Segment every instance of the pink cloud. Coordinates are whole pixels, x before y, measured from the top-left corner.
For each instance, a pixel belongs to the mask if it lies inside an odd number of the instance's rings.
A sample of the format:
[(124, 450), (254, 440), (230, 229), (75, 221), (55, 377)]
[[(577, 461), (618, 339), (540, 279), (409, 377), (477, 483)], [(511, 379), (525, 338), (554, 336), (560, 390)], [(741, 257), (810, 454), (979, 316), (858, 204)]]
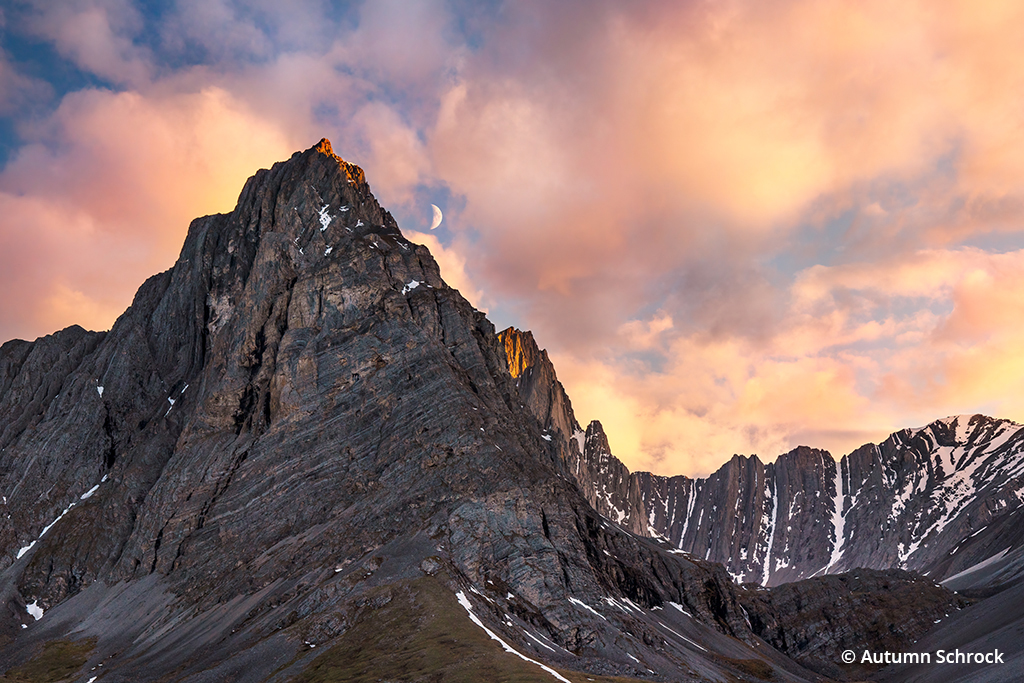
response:
[[(519, 325), (531, 328), (552, 354), (581, 417), (604, 420), (616, 452), (631, 464), (672, 472), (707, 472), (735, 451), (771, 457), (806, 438), (840, 453), (899, 426), (983, 407), (1024, 418), (1015, 390), (1021, 380), (1019, 255), (962, 245), (997, 233), (1012, 239), (1024, 221), (1024, 144), (1017, 93), (1024, 91), (1024, 58), (1019, 50), (1020, 3), (908, 3), (812, 1), (703, 3), (519, 2), (455, 18), (441, 2), (366, 3), (345, 22), (336, 22), (321, 3), (178, 3), (158, 46), (138, 46), (139, 18), (125, 0), (40, 6), (35, 30), (81, 68), (118, 84), (123, 93), (90, 90), (67, 96), (51, 116), (23, 130), (30, 141), (0, 175), (0, 282), (29, 296), (0, 301), (7, 334), (33, 335), (84, 319), (104, 327), (145, 276), (170, 264), (191, 217), (231, 206), (244, 177), (327, 134), (343, 157), (362, 165), (383, 204), (412, 213), (430, 188), (449, 191), (465, 209), (445, 226), (446, 242), (421, 232), (453, 285)], [(181, 56), (195, 47), (211, 62), (174, 71), (160, 64), (160, 49)], [(0, 95), (28, 88), (0, 65)], [(472, 47), (456, 34), (456, 18), (473, 30)]]
[(32, 3), (35, 12), (29, 15), (28, 23), (39, 36), (51, 40), (57, 50), (84, 71), (92, 73), (116, 83), (138, 86), (149, 81), (152, 71), (151, 57), (148, 51), (137, 46), (132, 39), (141, 28), (142, 18), (130, 0), (80, 0), (68, 3)]
[(8, 245), (1, 253), (0, 279), (5, 291), (19, 293), (6, 299), (4, 338), (15, 334), (31, 338), (72, 322), (104, 329), (124, 310), (142, 280), (174, 263), (190, 219), (202, 214), (230, 210), (246, 177), (255, 170), (289, 154), (292, 146), (280, 133), (222, 91), (212, 89), (193, 94), (154, 98), (92, 90), (68, 96), (40, 129), (46, 133), (40, 142), (24, 147), (0, 174), (0, 200), (6, 208), (0, 231)]
[[(21, 108), (30, 108), (48, 100), (52, 97), (52, 88), (44, 81), (30, 77), (18, 71), (6, 55), (0, 52), (0, 115), (9, 116), (13, 114)], [(0, 30), (3, 26), (1, 15), (0, 17)]]

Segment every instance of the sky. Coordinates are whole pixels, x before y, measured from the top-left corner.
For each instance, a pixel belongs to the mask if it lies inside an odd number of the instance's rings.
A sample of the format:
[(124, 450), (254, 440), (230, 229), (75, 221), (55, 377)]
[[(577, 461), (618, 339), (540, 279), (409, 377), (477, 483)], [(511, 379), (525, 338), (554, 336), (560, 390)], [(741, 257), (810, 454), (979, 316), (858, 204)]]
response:
[[(167, 0), (0, 1), (0, 339), (35, 338), (69, 325), (108, 330), (146, 277), (172, 266), (193, 217), (231, 210), (246, 177), (328, 136), (340, 156), (363, 167), (372, 189), (409, 237), (430, 247), (446, 278), (497, 325), (529, 329), (550, 354), (580, 421), (602, 420), (614, 452), (633, 470), (704, 476), (737, 452), (769, 460), (801, 443), (841, 455), (894, 431), (950, 415), (976, 412), (1024, 421), (1024, 54), (1024, 3), (999, 1), (739, 0), (672, 2), (632, 0), (492, 1)], [(430, 232), (431, 202), (444, 211), (442, 226)]]

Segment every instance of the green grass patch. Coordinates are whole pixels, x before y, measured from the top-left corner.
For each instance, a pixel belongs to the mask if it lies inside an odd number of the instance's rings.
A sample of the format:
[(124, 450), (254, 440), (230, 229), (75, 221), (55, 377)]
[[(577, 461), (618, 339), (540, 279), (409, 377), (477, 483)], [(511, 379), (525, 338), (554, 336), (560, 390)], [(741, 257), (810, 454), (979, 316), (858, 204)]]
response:
[(0, 681), (15, 683), (59, 683), (75, 675), (86, 662), (96, 645), (96, 638), (74, 641), (53, 641), (45, 644), (41, 652), (23, 665), (13, 668), (0, 677)]
[(774, 680), (775, 676), (773, 668), (767, 663), (761, 660), (755, 659), (737, 659), (721, 656), (721, 658), (746, 674), (764, 680)]
[[(382, 680), (409, 683), (476, 683), (483, 681), (498, 683), (551, 683), (557, 680), (539, 667), (504, 651), (502, 647), (469, 619), (465, 610), (441, 583), (433, 577), (424, 577), (400, 586), (391, 586), (393, 599), (384, 607), (364, 613), (354, 626), (311, 662), (303, 672), (292, 679), (292, 683), (376, 683)], [(575, 682), (624, 683), (637, 680), (560, 671), (562, 675)]]

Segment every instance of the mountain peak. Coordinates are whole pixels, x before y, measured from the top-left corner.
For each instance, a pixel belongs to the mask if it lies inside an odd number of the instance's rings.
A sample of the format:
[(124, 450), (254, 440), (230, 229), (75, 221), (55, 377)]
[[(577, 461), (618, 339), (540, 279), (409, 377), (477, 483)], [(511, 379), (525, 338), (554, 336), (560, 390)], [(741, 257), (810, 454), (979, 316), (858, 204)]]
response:
[(366, 184), (364, 171), (358, 166), (345, 161), (344, 159), (336, 154), (329, 139), (324, 136), (317, 144), (310, 148), (311, 151), (324, 155), (335, 161), (345, 174), (348, 181), (359, 186)]
[(909, 431), (916, 433), (929, 428), (950, 428), (957, 424), (964, 428), (975, 422), (983, 423), (1010, 422), (1009, 420), (991, 417), (983, 414), (957, 414), (934, 420), (923, 427), (911, 428)]
[(333, 150), (330, 140), (324, 136), (313, 148), (314, 150), (328, 156), (337, 157)]

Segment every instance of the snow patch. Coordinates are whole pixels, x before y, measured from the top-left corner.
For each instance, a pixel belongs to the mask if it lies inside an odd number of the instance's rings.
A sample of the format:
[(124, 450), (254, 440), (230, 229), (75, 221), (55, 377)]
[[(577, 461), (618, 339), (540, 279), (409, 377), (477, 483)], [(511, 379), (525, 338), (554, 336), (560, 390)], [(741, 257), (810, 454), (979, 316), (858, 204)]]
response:
[(332, 218), (329, 214), (329, 205), (324, 204), (319, 211), (319, 220), (321, 224), (321, 232), (325, 231), (331, 222)]
[[(770, 578), (770, 564), (772, 547), (774, 540), (778, 509), (778, 498), (777, 481), (773, 479), (771, 495), (773, 501), (769, 535), (767, 541), (766, 552), (763, 567), (763, 574), (760, 583), (763, 586), (767, 585)], [(770, 492), (766, 485), (765, 491), (766, 497)]]
[(1011, 546), (998, 553), (956, 574), (945, 579), (940, 583), (944, 584), (958, 578), (971, 574), (987, 567), (1003, 559), (1012, 548)]
[[(78, 501), (73, 501), (52, 522), (43, 528), (36, 540), (21, 548), (16, 555), (16, 559), (23, 557), (34, 545), (76, 505)], [(99, 485), (97, 485), (81, 496), (80, 500), (86, 499), (92, 495), (97, 490)], [(101, 483), (107, 479), (105, 474)]]
[(707, 652), (707, 649), (688, 638), (677, 632), (673, 629), (669, 627), (665, 624), (658, 620), (655, 620), (657, 624), (661, 626), (670, 632), (678, 637), (703, 651)]
[(422, 284), (420, 281), (412, 280), (404, 286), (401, 293), (405, 295)]
[(464, 592), (460, 591), (455, 595), (459, 602), (466, 610), (471, 620), (477, 625), (485, 631), (490, 638), (496, 641), (508, 652), (517, 656), (525, 661), (535, 664), (554, 677), (558, 680), (567, 683), (572, 683), (556, 671), (547, 666), (520, 653), (509, 645), (492, 631), (486, 627), (478, 617), (473, 613), (471, 604)]
[(543, 647), (553, 652), (556, 652), (556, 650), (550, 646), (543, 642), (538, 638), (533, 635), (527, 630), (521, 629), (524, 634), (525, 635), (536, 642)]
[(832, 521), (834, 537), (831, 557), (825, 569), (826, 572), (841, 559), (844, 550), (845, 536), (845, 517), (844, 510), (846, 498), (843, 488), (842, 465), (841, 459), (836, 461), (835, 492), (833, 499), (833, 510)]
[(102, 397), (104, 391), (104, 387), (102, 386), (97, 386), (96, 388), (99, 396)]
[(681, 604), (669, 601), (668, 604), (670, 605), (685, 615), (692, 618), (692, 614), (685, 610)]
[(37, 600), (34, 600), (33, 603), (26, 605), (26, 609), (27, 613), (33, 617), (37, 621), (43, 617), (44, 611), (37, 603)]
[[(585, 436), (585, 431), (577, 429), (573, 434), (571, 438), (576, 441), (579, 451), (580, 455), (582, 456), (584, 452)], [(579, 463), (577, 463), (577, 474), (579, 474)]]
[(605, 620), (607, 620), (604, 616), (597, 612), (596, 610), (585, 603), (573, 597), (570, 597), (569, 600), (570, 603), (582, 608)]
[[(696, 501), (698, 491), (697, 490), (698, 485), (697, 482), (693, 482), (687, 492), (687, 504), (683, 527), (679, 539), (680, 548), (684, 543), (690, 520), (692, 517), (693, 511)], [(703, 515), (703, 508), (701, 513)]]

